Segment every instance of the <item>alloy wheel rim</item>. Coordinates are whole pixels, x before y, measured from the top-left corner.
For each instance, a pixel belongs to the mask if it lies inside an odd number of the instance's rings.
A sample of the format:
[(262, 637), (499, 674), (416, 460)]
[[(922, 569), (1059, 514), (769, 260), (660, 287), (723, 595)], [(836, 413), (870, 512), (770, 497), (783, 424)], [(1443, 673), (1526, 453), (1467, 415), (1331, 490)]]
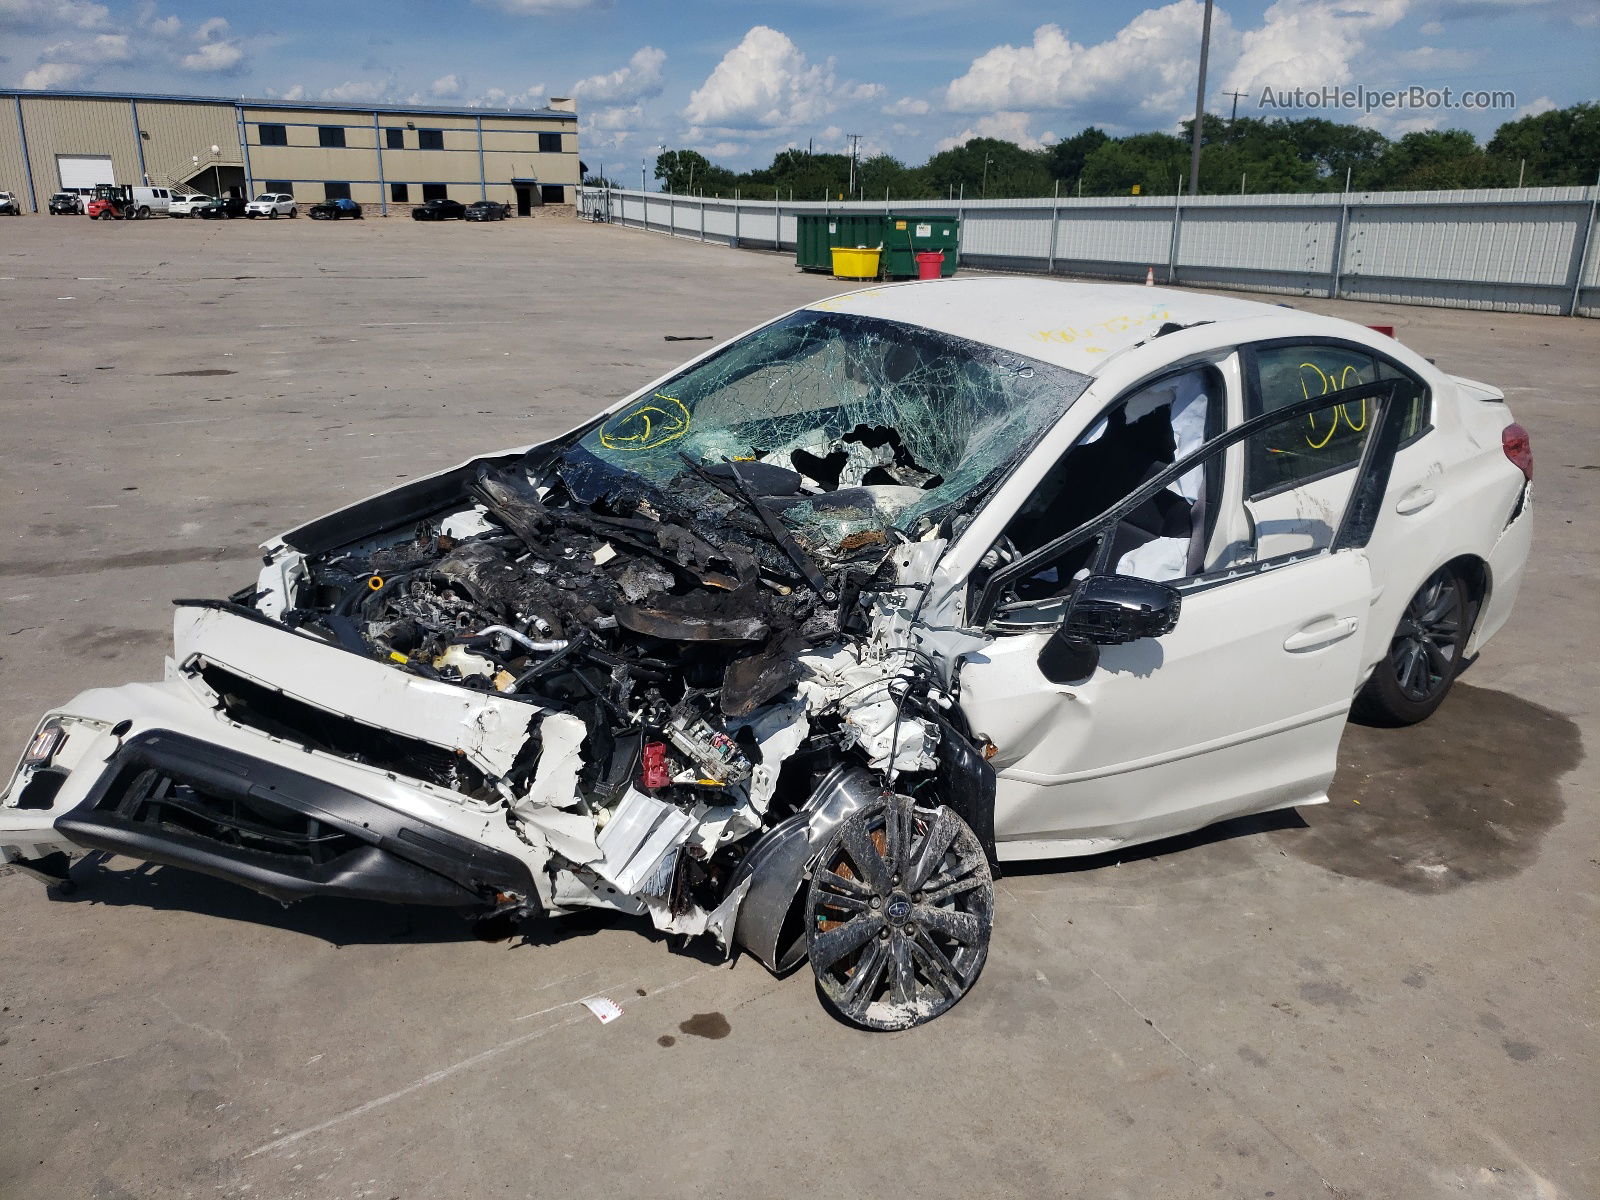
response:
[(1439, 693), (1451, 680), (1457, 664), (1461, 626), (1461, 609), (1459, 585), (1452, 573), (1441, 571), (1430, 578), (1407, 605), (1391, 647), (1390, 657), (1399, 689), (1406, 698), (1418, 702), (1427, 701)]
[(985, 961), (993, 915), (993, 883), (985, 854), (973, 832), (947, 808), (919, 809), (908, 796), (892, 796), (847, 818), (814, 870), (808, 893), (808, 950), (819, 985), (836, 1010), (852, 1023), (874, 1029), (904, 1029), (935, 1018), (957, 1003), (973, 987)]

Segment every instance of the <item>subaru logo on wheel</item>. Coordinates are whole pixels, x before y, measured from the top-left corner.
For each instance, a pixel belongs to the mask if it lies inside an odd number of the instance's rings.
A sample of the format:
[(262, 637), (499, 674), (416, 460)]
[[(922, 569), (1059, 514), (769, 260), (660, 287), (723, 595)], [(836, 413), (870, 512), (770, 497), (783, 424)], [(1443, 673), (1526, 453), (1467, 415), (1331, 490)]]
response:
[(903, 897), (896, 897), (888, 904), (886, 912), (889, 919), (896, 922), (903, 921), (909, 914), (911, 910), (911, 902)]

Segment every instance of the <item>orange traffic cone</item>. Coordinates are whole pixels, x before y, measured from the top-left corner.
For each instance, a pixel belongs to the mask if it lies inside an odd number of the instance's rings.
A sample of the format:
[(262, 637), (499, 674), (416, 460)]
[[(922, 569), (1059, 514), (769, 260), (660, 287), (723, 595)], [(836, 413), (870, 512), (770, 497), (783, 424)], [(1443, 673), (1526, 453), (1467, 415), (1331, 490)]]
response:
[(1149, 287), (1153, 287), (1155, 282), (1153, 266), (1147, 267), (1147, 273), (1145, 281), (1145, 286)]

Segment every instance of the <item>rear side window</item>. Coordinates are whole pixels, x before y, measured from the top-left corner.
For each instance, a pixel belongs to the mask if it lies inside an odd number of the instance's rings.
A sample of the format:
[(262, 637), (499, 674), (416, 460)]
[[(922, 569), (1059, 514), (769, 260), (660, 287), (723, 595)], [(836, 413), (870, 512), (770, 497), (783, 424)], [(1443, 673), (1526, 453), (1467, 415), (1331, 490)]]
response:
[[(1375, 401), (1361, 398), (1274, 428), (1269, 435), (1250, 440), (1246, 468), (1246, 493), (1254, 498), (1355, 466), (1365, 442), (1367, 425), (1376, 412)], [(1271, 344), (1252, 348), (1245, 359), (1250, 415), (1254, 417), (1309, 398), (1328, 395), (1382, 380), (1413, 377), (1361, 347), (1337, 342)], [(1415, 379), (1404, 435), (1407, 441), (1424, 431), (1427, 411), (1427, 390)]]

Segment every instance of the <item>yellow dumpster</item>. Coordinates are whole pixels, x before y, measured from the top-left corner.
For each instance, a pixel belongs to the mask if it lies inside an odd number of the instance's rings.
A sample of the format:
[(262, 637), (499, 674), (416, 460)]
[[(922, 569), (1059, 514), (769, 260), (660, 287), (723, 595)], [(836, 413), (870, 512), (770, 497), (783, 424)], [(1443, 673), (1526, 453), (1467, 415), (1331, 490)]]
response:
[(832, 247), (832, 276), (842, 279), (876, 279), (879, 274), (879, 263), (881, 248), (845, 247)]

